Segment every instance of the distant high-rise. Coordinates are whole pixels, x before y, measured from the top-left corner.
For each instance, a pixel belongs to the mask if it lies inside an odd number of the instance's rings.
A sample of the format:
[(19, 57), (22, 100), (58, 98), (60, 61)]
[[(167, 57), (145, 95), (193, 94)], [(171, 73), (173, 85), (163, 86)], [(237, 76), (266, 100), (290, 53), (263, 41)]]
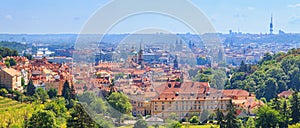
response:
[(270, 28), (270, 34), (273, 34), (273, 15), (271, 15)]

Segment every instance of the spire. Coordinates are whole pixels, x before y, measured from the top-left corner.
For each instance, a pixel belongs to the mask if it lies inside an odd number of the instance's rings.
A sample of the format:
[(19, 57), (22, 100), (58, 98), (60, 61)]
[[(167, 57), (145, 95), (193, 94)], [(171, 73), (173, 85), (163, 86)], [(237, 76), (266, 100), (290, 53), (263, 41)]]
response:
[(270, 34), (273, 34), (273, 14), (271, 14), (270, 29)]
[(141, 67), (142, 70), (143, 68), (143, 63), (142, 65), (143, 59), (143, 54), (142, 45), (142, 41), (140, 44), (140, 50), (138, 54), (138, 63)]
[(178, 70), (176, 69), (178, 69), (178, 64), (177, 55), (175, 55), (174, 63), (174, 67), (173, 65), (174, 69)]

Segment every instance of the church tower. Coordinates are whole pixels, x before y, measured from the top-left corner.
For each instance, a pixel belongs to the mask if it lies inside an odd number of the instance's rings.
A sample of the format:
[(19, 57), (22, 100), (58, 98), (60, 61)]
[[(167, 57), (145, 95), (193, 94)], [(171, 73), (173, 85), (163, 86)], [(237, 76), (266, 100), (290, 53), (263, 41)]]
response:
[(273, 15), (271, 15), (270, 28), (270, 34), (273, 34)]
[(143, 59), (143, 52), (141, 44), (140, 45), (140, 49), (138, 53), (138, 63), (141, 67), (143, 70), (143, 63), (142, 65)]
[(173, 64), (174, 62), (174, 69), (178, 69), (178, 59), (176, 54), (175, 57)]

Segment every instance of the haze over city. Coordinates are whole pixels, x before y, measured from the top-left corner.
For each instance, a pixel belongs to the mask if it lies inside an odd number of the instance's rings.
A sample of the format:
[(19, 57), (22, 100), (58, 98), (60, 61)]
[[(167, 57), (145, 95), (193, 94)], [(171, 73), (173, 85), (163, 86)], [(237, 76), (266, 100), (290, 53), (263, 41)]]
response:
[[(64, 33), (75, 34), (80, 33), (81, 29), (93, 14), (102, 7), (111, 2), (106, 0), (101, 1), (95, 0), (84, 1), (78, 0), (69, 0), (61, 1), (57, 0), (45, 1), (33, 0), (29, 1), (15, 0), (5, 0), (1, 2), (2, 7), (0, 10), (0, 33), (21, 34), (60, 34)], [(273, 15), (274, 21), (274, 32), (277, 33), (279, 29), (287, 33), (299, 33), (300, 13), (300, 1), (292, 0), (277, 1), (275, 2), (271, 0), (248, 0), (244, 1), (236, 0), (207, 0), (191, 0), (190, 2), (202, 11), (207, 17), (215, 28), (216, 32), (226, 33), (230, 30), (237, 31), (237, 32), (263, 34), (267, 33), (271, 15)], [(147, 27), (164, 28), (170, 32), (175, 33), (184, 33), (191, 32), (185, 25), (169, 17), (158, 15), (153, 15), (150, 14), (131, 17), (120, 23), (119, 27), (110, 32), (115, 34), (130, 33), (136, 28), (143, 27)]]

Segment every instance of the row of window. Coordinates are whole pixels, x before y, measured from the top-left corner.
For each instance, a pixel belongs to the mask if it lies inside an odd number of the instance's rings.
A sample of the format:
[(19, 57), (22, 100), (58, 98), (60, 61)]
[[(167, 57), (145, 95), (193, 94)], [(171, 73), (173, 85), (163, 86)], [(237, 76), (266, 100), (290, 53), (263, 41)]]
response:
[[(228, 101), (216, 101), (210, 100), (212, 101), (176, 101), (175, 104), (197, 104), (198, 102), (198, 104), (213, 103), (225, 103)], [(160, 102), (155, 102), (155, 104), (158, 104)], [(161, 104), (165, 104), (165, 102), (161, 102)], [(167, 103), (172, 104), (171, 100), (170, 102)]]
[[(210, 105), (204, 106), (183, 106), (179, 107), (177, 104), (174, 108), (173, 106), (173, 111), (174, 110), (197, 110), (212, 109), (217, 109), (218, 107), (218, 105), (214, 105), (208, 106)], [(225, 109), (226, 107), (226, 105), (220, 105), (219, 108), (221, 109)], [(162, 105), (160, 110), (163, 110), (161, 111), (165, 110), (165, 106), (163, 105)], [(159, 107), (157, 106), (154, 107), (155, 110), (159, 110)], [(171, 107), (168, 107), (170, 111), (172, 109)]]

